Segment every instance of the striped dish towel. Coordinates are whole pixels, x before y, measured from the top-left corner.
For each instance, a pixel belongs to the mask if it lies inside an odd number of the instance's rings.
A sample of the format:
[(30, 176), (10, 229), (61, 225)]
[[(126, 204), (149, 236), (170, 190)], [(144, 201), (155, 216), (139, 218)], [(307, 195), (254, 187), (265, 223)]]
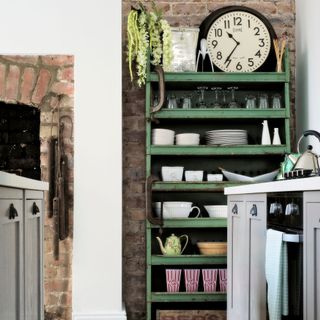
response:
[(266, 250), (266, 278), (268, 286), (268, 294), (267, 298), (268, 302), (269, 320), (281, 320), (281, 315), (288, 315), (288, 267), (287, 246), (286, 242), (282, 242), (283, 232), (270, 229), (267, 231)]

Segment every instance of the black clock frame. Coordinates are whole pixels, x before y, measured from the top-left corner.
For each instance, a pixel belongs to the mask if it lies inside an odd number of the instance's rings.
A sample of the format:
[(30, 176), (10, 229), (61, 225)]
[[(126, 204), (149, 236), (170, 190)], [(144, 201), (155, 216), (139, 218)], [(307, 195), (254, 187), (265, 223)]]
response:
[[(264, 23), (268, 30), (270, 35), (271, 42), (271, 46), (269, 54), (265, 62), (257, 69), (253, 72), (269, 72), (275, 71), (276, 67), (276, 56), (273, 44), (273, 39), (276, 39), (277, 37), (272, 25), (266, 17), (259, 12), (251, 8), (242, 6), (227, 6), (214, 11), (204, 19), (200, 26), (199, 39), (198, 37), (197, 54), (198, 54), (200, 47), (200, 43), (201, 39), (206, 38), (210, 28), (216, 19), (225, 14), (234, 11), (242, 11), (250, 13), (254, 15), (260, 19)], [(204, 71), (211, 71), (211, 67), (208, 59), (205, 59), (204, 64)], [(220, 69), (214, 64), (215, 71), (225, 72)], [(202, 71), (199, 68), (198, 66), (198, 71)]]

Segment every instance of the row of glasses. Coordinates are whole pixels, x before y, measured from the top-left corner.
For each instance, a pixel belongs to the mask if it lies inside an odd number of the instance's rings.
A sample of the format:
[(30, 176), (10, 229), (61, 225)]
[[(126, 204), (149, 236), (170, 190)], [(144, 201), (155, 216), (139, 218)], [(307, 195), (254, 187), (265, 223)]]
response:
[[(210, 88), (214, 95), (213, 102), (210, 103), (206, 102), (205, 93), (209, 88), (206, 86), (198, 86), (196, 93), (197, 97), (196, 108), (230, 108), (234, 109), (241, 108), (240, 104), (237, 100), (235, 96), (235, 92), (239, 87), (228, 87), (228, 90), (224, 90), (220, 87), (214, 87)], [(258, 98), (258, 105), (257, 102), (257, 97), (253, 95), (247, 95), (245, 98), (245, 109), (253, 109), (257, 108), (262, 109), (269, 109), (269, 96), (265, 93), (261, 93)], [(188, 109), (192, 108), (192, 102), (193, 94), (187, 94), (181, 98), (182, 103), (178, 105), (178, 100), (173, 92), (167, 98), (167, 109), (175, 109), (179, 107), (183, 109)], [(281, 95), (276, 93), (271, 98), (271, 107), (274, 109), (278, 109), (282, 107), (281, 102)], [(159, 97), (155, 96), (154, 101), (154, 105), (156, 105)], [(230, 94), (230, 97), (227, 102), (227, 95)]]

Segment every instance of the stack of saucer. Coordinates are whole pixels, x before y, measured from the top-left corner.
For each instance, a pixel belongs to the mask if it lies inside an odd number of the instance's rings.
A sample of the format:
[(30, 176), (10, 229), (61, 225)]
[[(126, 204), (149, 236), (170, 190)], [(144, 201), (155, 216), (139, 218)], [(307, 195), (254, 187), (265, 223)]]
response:
[(234, 145), (243, 145), (248, 144), (248, 134), (246, 130), (236, 129), (227, 129), (223, 130), (215, 130), (207, 131), (206, 134), (206, 141), (207, 145), (219, 145), (223, 146)]

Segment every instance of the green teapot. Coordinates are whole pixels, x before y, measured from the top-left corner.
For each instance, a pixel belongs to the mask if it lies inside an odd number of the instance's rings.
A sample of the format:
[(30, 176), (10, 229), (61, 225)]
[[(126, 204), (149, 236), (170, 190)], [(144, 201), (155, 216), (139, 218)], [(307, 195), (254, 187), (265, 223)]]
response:
[[(163, 255), (181, 255), (185, 249), (187, 245), (188, 241), (188, 236), (186, 235), (182, 235), (178, 237), (173, 234), (171, 234), (171, 236), (166, 239), (164, 247), (162, 241), (159, 237), (156, 237), (159, 243), (161, 251)], [(185, 243), (183, 248), (181, 251), (181, 242), (180, 240), (181, 238), (185, 238)]]

